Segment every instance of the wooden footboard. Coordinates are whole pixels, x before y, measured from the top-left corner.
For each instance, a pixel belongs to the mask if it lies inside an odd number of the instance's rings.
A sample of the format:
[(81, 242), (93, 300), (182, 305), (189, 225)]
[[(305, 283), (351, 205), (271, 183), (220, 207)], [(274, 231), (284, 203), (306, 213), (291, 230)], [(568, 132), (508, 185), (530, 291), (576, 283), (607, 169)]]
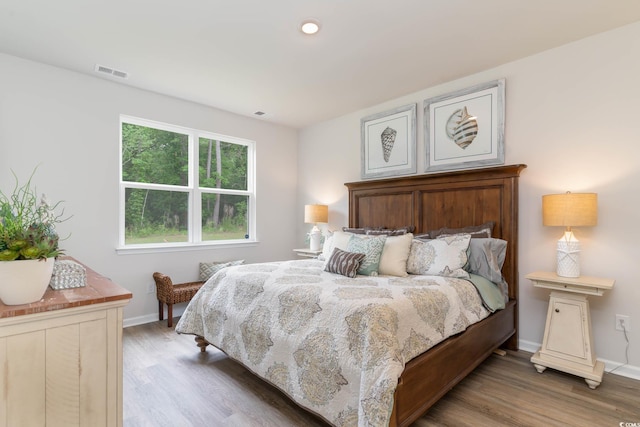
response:
[(445, 394), (488, 357), (495, 350), (507, 342), (509, 338), (515, 334), (514, 322), (516, 309), (516, 302), (512, 300), (507, 305), (504, 310), (498, 311), (486, 319), (469, 327), (465, 332), (448, 339), (407, 363), (395, 393), (394, 406), (390, 426), (408, 426), (423, 414)]
[[(517, 350), (511, 346), (509, 338), (515, 335), (514, 321), (516, 309), (516, 301), (512, 300), (506, 305), (505, 309), (498, 311), (482, 321), (471, 326), (462, 333), (448, 339), (407, 363), (398, 384), (394, 397), (394, 406), (389, 425), (391, 427), (404, 427), (414, 422), (442, 397), (497, 349), (504, 345), (509, 349)], [(195, 341), (201, 352), (205, 352), (209, 343), (202, 336), (196, 336)]]

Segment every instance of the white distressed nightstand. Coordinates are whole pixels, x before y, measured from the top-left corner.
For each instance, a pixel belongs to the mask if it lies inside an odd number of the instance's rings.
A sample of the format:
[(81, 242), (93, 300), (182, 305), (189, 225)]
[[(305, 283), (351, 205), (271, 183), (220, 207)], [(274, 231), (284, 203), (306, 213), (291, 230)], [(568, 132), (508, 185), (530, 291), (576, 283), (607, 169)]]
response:
[(592, 390), (601, 384), (604, 368), (604, 363), (596, 359), (593, 348), (593, 339), (588, 298), (589, 295), (602, 296), (604, 292), (613, 288), (615, 280), (610, 279), (582, 276), (575, 278), (562, 277), (553, 272), (534, 272), (525, 277), (532, 281), (534, 286), (552, 290), (550, 297), (542, 348), (531, 357), (531, 361), (540, 374), (548, 367), (585, 378), (586, 383)]
[(312, 258), (317, 258), (324, 251), (320, 250), (312, 250), (308, 248), (303, 248), (299, 249), (293, 249), (293, 250), (298, 256)]

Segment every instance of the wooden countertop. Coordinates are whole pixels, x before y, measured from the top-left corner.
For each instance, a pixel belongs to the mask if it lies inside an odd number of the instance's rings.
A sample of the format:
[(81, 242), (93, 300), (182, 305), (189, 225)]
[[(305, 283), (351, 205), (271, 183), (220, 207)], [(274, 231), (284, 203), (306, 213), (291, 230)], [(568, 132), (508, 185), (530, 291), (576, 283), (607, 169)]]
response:
[(107, 278), (99, 274), (81, 262), (71, 257), (66, 256), (60, 258), (72, 260), (81, 264), (86, 268), (87, 281), (87, 285), (83, 287), (60, 290), (55, 290), (48, 286), (43, 298), (40, 301), (33, 303), (21, 305), (6, 305), (0, 302), (0, 318), (5, 318), (75, 307), (128, 299), (132, 299), (132, 293), (116, 284)]

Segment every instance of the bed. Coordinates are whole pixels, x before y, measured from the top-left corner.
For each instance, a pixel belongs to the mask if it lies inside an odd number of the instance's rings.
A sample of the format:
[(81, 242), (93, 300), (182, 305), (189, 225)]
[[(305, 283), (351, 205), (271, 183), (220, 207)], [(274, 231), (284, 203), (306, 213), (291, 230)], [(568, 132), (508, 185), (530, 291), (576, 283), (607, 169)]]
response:
[[(399, 229), (409, 226), (416, 235), (444, 228), (461, 228), (471, 225), (493, 223), (491, 237), (508, 242), (502, 268), (504, 308), (494, 311), (470, 305), (474, 295), (479, 301), (478, 292), (470, 292), (464, 277), (410, 276), (407, 280), (384, 276), (359, 276), (354, 279), (325, 272), (325, 261), (307, 260), (228, 267), (212, 277), (191, 302), (176, 327), (176, 332), (196, 335), (196, 341), (202, 352), (210, 342), (283, 391), (301, 406), (314, 412), (335, 425), (378, 425), (405, 426), (410, 424), (499, 347), (517, 350), (518, 244), (518, 177), (525, 165), (499, 167), (349, 183), (349, 227), (353, 229)], [(426, 338), (421, 341), (433, 341), (426, 352), (421, 350), (419, 340), (413, 339), (416, 322), (427, 321), (417, 308), (415, 292), (427, 292), (427, 288), (441, 294), (434, 298), (454, 307), (455, 297), (449, 288), (455, 288), (464, 302), (441, 322), (423, 328), (436, 330), (436, 339)], [(364, 283), (371, 294), (363, 308), (332, 308), (319, 294), (348, 296)], [(414, 313), (395, 319), (396, 309), (388, 309), (382, 299), (397, 301), (405, 306), (399, 312)], [(314, 328), (314, 334), (301, 334), (303, 323), (316, 322), (328, 328)], [(332, 339), (350, 339), (348, 351), (332, 346)], [(309, 386), (304, 380), (305, 375), (313, 380), (328, 383), (329, 387)], [(345, 360), (364, 364), (358, 372), (345, 367)], [(346, 403), (359, 389), (361, 400), (354, 405)], [(400, 347), (386, 349), (380, 342), (401, 342)], [(279, 320), (269, 310), (275, 304), (281, 305)], [(234, 318), (234, 309), (248, 311), (246, 318)], [(363, 373), (381, 370), (382, 376), (371, 379)], [(264, 328), (264, 324), (280, 322), (278, 331)], [(347, 319), (346, 326), (334, 325), (333, 319)], [(416, 280), (426, 280), (426, 286), (416, 287)], [(293, 288), (289, 287), (292, 274), (297, 278)], [(333, 408), (342, 401), (346, 402), (342, 410)], [(396, 339), (389, 329), (399, 334)]]

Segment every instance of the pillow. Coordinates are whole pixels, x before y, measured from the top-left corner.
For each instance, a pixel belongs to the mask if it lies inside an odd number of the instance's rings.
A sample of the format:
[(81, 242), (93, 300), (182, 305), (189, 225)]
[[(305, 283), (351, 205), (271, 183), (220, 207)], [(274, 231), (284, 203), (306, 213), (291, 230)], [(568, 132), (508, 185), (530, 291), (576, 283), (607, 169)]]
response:
[(494, 221), (490, 221), (478, 226), (470, 226), (459, 228), (449, 228), (445, 227), (435, 230), (433, 230), (415, 237), (419, 238), (426, 237), (433, 239), (443, 235), (466, 234), (470, 234), (472, 238), (491, 238), (491, 236), (494, 225)]
[(358, 274), (367, 275), (377, 275), (379, 266), (380, 259), (387, 236), (372, 236), (352, 235), (350, 239), (346, 250), (350, 252), (355, 252), (365, 254), (365, 258), (362, 262), (358, 270)]
[(353, 234), (345, 232), (339, 231), (334, 231), (325, 241), (322, 254), (318, 258), (322, 260), (328, 260), (333, 252), (334, 248), (339, 248), (343, 250), (346, 250), (349, 240)]
[(393, 229), (389, 229), (385, 228), (381, 229), (365, 229), (365, 234), (370, 235), (381, 235), (394, 236), (403, 235), (408, 233), (412, 233), (416, 228), (413, 226), (406, 226)]
[(216, 273), (220, 270), (226, 267), (231, 266), (243, 264), (245, 260), (234, 260), (236, 261), (218, 262), (201, 262), (199, 265), (199, 281), (206, 281)]
[(469, 247), (469, 258), (467, 263), (464, 268), (467, 272), (481, 276), (498, 285), (504, 295), (508, 298), (508, 286), (502, 275), (501, 270), (505, 260), (507, 244), (504, 240), (492, 238), (486, 239), (482, 237), (477, 239), (471, 239)]
[(338, 274), (352, 278), (356, 277), (358, 268), (359, 268), (366, 255), (359, 253), (355, 253), (344, 251), (336, 247), (327, 261), (324, 270), (329, 272)]
[(494, 283), (479, 275), (474, 274), (470, 274), (470, 280), (478, 291), (482, 299), (484, 305), (491, 313), (504, 308), (506, 302), (498, 286)]
[(410, 233), (398, 236), (388, 236), (385, 241), (379, 264), (378, 270), (379, 274), (397, 276), (402, 277), (407, 276), (407, 263), (413, 238), (413, 234)]
[(345, 232), (355, 234), (366, 234), (367, 228), (356, 228), (342, 227), (342, 231)]
[(454, 235), (432, 240), (424, 240), (414, 239), (412, 242), (409, 257), (407, 263), (407, 272), (411, 274), (430, 275), (434, 275), (450, 277), (469, 278), (469, 274), (463, 268), (468, 261), (467, 252), (471, 238), (469, 234), (463, 235)]
[(407, 230), (405, 229), (392, 230), (388, 229), (383, 229), (379, 230), (366, 230), (366, 235), (378, 235), (395, 236), (407, 234)]

